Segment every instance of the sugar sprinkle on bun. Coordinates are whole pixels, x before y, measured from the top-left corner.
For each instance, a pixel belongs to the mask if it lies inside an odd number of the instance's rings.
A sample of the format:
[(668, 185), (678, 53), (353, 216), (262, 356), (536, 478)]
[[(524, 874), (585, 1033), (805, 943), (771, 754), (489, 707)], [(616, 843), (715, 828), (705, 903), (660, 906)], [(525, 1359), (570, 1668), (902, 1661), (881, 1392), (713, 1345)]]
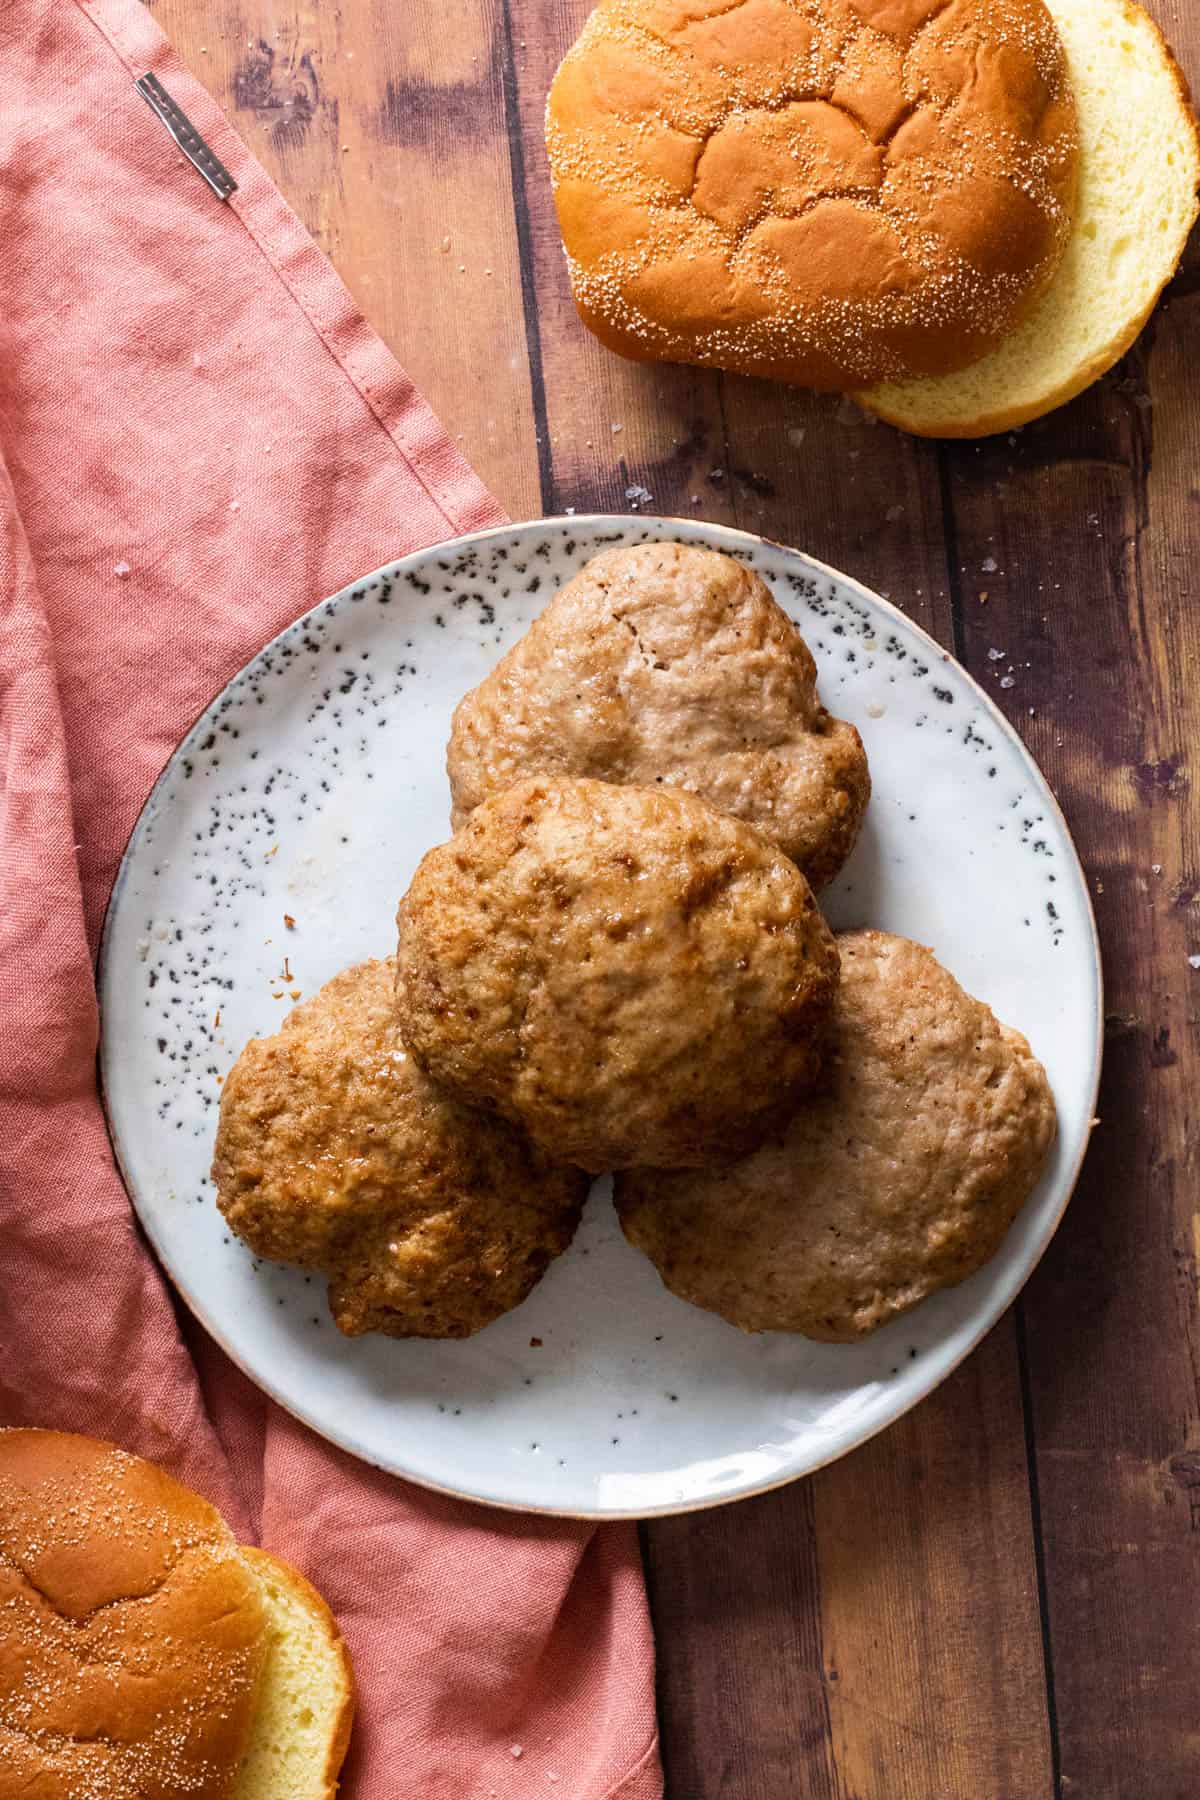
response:
[(832, 881), (854, 845), (870, 793), (869, 771), (858, 731), (830, 714), (818, 699), (814, 660), (799, 631), (755, 572), (733, 558), (699, 546), (666, 542), (623, 547), (594, 557), (562, 590), (483, 682), (462, 700), (455, 713), (447, 760), (457, 829), (482, 800), (528, 775), (569, 775), (650, 786), (661, 783), (687, 791), (758, 828), (796, 862), (815, 890)]
[(184, 1795), (227, 1800), (252, 1729), (266, 1647), (264, 1610), (258, 1584), (217, 1510), (153, 1465), (89, 1438), (38, 1430), (0, 1430), (0, 1785), (13, 1795), (29, 1792), (79, 1800), (138, 1800), (145, 1795)]
[(604, 344), (635, 360), (690, 362), (822, 388), (853, 389), (892, 376), (951, 372), (984, 355), (1027, 315), (1058, 267), (1070, 233), (1077, 174), (1076, 120), (1061, 45), (1042, 0), (639, 0), (601, 0), (556, 75), (547, 106), (546, 137), (560, 224), (579, 313)]
[(1186, 83), (1155, 22), (1130, 0), (1046, 0), (1063, 39), (1077, 100), (1082, 144), (1080, 189), (1076, 223), (1060, 269), (1031, 314), (990, 354), (958, 375), (893, 383), (858, 393), (857, 400), (880, 418), (910, 432), (931, 437), (979, 437), (1015, 429), (1070, 401), (1106, 373), (1133, 345), (1179, 263), (1199, 210), (1200, 138)]
[(37, 1429), (0, 1430), (0, 1794), (74, 1800), (334, 1800), (354, 1714), (354, 1682), (348, 1653), (326, 1602), (300, 1573), (267, 1551), (237, 1547), (218, 1511), (155, 1465), (90, 1437)]

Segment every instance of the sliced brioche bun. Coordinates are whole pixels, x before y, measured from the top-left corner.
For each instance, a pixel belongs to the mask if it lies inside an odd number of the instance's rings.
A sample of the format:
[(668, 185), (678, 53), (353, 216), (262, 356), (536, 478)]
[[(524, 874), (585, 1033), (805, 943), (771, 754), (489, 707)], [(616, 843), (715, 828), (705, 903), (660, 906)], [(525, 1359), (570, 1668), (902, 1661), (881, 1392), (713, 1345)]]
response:
[(1133, 344), (1178, 265), (1199, 210), (1200, 138), (1187, 84), (1157, 26), (1133, 0), (1045, 0), (1065, 46), (1077, 105), (1081, 142), (1081, 174), (1075, 226), (1059, 271), (1030, 315), (998, 348), (958, 374), (891, 382), (855, 393), (859, 403), (880, 418), (911, 433), (931, 437), (979, 437), (1014, 429), (1066, 403), (1102, 376)]
[(142, 1796), (181, 1795), (226, 1800), (249, 1739), (266, 1649), (266, 1619), (258, 1582), (216, 1509), (153, 1465), (93, 1439), (48, 1431), (0, 1430), (0, 1793), (60, 1800), (141, 1800)]
[(333, 1800), (351, 1724), (354, 1688), (347, 1655), (327, 1606), (300, 1574), (260, 1550), (239, 1550), (218, 1510), (153, 1464), (90, 1437), (33, 1429), (0, 1430), (0, 1797), (35, 1795), (41, 1800), (162, 1800), (185, 1793), (192, 1800)]
[(333, 1800), (349, 1740), (356, 1702), (351, 1662), (332, 1614), (317, 1590), (293, 1567), (263, 1550), (244, 1547), (241, 1556), (256, 1577), (267, 1618), (268, 1649), (250, 1741), (232, 1792), (232, 1800)]
[(1078, 139), (1063, 49), (1041, 0), (684, 0), (600, 0), (554, 78), (547, 103), (546, 140), (558, 216), (578, 311), (601, 342), (636, 361), (691, 363), (840, 391), (906, 372), (931, 374), (962, 368), (996, 344), (1029, 312), (1060, 264), (1073, 218)]

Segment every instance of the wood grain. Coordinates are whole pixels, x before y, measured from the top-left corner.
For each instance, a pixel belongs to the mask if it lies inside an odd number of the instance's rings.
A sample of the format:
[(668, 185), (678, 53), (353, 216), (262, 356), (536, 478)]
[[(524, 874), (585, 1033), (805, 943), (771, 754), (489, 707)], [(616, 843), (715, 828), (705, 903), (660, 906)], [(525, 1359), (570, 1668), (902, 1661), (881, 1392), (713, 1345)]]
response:
[[(1194, 762), (1200, 734), (1200, 425), (1195, 400), (1200, 337), (1200, 259), (1193, 253), (1150, 331), (1124, 366), (1068, 410), (1020, 434), (981, 445), (923, 445), (869, 422), (848, 404), (689, 369), (636, 369), (607, 354), (582, 330), (571, 307), (541, 146), (542, 104), (553, 67), (586, 16), (587, 0), (445, 0), (436, 8), (368, 0), (158, 0), (156, 15), (221, 101), (469, 455), (513, 514), (639, 506), (735, 523), (802, 546), (884, 591), (962, 657), (1019, 726), (1059, 792), (1093, 880), (1109, 981), (1108, 1059), (1098, 1136), (1077, 1199), (1023, 1300), (952, 1380), (891, 1432), (811, 1480), (727, 1511), (657, 1523), (643, 1533), (660, 1649), (660, 1696), (670, 1796), (682, 1800), (1195, 1800), (1200, 1793), (1200, 1386), (1196, 1090), (1200, 867)], [(1200, 76), (1200, 11), (1164, 1), (1154, 8), (1194, 80)]]
[(288, 198), (363, 308), (485, 479), (518, 517), (538, 512), (537, 447), (531, 429), (530, 373), (514, 197), (524, 190), (511, 165), (505, 94), (511, 75), (505, 50), (506, 15), (494, 0), (439, 0), (436, 7), (390, 5), (388, 0), (350, 0), (336, 8), (308, 0), (160, 0), (154, 14)]
[(1079, 1193), (1020, 1310), (1062, 1793), (1111, 1800), (1130, 1793), (1176, 1797), (1200, 1793), (1200, 1739), (1195, 1702), (1200, 1662), (1196, 1272), (1196, 975), (1186, 960), (1200, 938), (1193, 758), (1199, 725), (1200, 630), (1189, 593), (1198, 532), (1194, 374), (1200, 327), (1192, 264), (1153, 327), (1116, 377), (1057, 420), (1026, 435), (1010, 468), (1001, 447), (954, 465), (950, 492), (962, 535), (990, 546), (1002, 573), (991, 581), (986, 623), (964, 598), (968, 659), (979, 673), (988, 643), (1021, 644), (1028, 661), (1012, 699), (1036, 712), (1029, 733), (1074, 826), (1093, 884), (1108, 973), (1107, 1061), (1097, 1136)]
[(938, 1393), (884, 1436), (814, 1478), (730, 1511), (657, 1523), (645, 1533), (651, 1594), (660, 1635), (660, 1704), (674, 1795), (773, 1800), (798, 1794), (862, 1800), (1024, 1800), (1050, 1793), (1051, 1758), (1023, 1438), (1010, 1327), (1002, 1327)]

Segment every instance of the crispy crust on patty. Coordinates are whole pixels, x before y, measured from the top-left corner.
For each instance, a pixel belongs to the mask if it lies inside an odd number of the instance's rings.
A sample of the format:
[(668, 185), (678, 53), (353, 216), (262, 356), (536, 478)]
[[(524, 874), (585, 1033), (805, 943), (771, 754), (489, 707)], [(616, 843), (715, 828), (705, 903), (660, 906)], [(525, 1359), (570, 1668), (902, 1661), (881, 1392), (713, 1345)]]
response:
[(330, 1309), (340, 1330), (351, 1336), (376, 1331), (392, 1337), (466, 1337), (520, 1303), (573, 1235), (588, 1186), (584, 1174), (544, 1157), (507, 1122), (468, 1110), (438, 1090), (404, 1049), (394, 1022), (394, 958), (347, 969), (292, 1012), (277, 1035), (249, 1042), (224, 1085), (213, 1172), (221, 1210), (233, 1231), (262, 1257), (328, 1272)]

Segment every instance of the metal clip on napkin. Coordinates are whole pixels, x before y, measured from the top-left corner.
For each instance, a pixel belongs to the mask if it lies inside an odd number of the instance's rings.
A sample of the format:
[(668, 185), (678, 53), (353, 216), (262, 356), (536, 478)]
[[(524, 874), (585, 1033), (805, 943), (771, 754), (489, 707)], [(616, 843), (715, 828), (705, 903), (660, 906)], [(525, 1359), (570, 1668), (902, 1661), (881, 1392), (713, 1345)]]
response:
[(147, 73), (134, 82), (135, 87), (167, 129), (174, 141), (220, 200), (225, 201), (238, 188), (235, 181), (154, 74)]

